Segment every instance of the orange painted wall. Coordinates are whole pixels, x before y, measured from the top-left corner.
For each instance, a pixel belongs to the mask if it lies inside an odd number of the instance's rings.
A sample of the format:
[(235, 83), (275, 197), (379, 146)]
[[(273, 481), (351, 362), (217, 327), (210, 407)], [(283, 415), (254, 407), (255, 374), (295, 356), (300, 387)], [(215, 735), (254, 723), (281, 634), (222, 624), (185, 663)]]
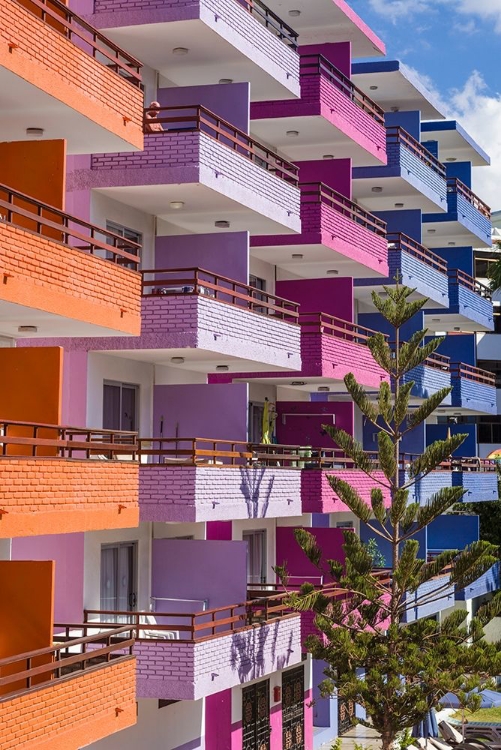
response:
[[(47, 647), (52, 644), (53, 631), (54, 585), (55, 565), (54, 561), (4, 561), (0, 562), (0, 659)], [(19, 686), (15, 683), (0, 689), (0, 695), (11, 692)], [(13, 665), (10, 675), (23, 670), (24, 664)], [(4, 668), (1, 675), (6, 676), (10, 671)], [(44, 662), (40, 660), (32, 666), (37, 666)]]
[(25, 194), (63, 210), (65, 205), (66, 157), (66, 142), (62, 140), (48, 140), (44, 141), (25, 141), (0, 143), (0, 182)]

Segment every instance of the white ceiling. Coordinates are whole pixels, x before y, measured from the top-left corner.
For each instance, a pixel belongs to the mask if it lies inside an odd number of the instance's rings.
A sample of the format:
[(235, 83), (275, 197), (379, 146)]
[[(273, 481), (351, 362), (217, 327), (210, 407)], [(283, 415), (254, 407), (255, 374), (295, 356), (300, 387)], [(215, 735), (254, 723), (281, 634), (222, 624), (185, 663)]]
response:
[[(403, 177), (391, 177), (377, 176), (368, 178), (355, 178), (352, 182), (352, 198), (371, 212), (400, 210), (419, 209), (428, 213), (438, 213), (447, 211), (447, 204), (445, 200), (440, 206), (421, 192)], [(376, 193), (372, 192), (372, 187), (382, 187), (382, 191)], [(393, 205), (397, 203), (404, 203), (403, 207), (398, 208)]]
[[(320, 244), (290, 244), (282, 245), (271, 245), (264, 247), (250, 247), (251, 257), (259, 259), (277, 266), (285, 273), (279, 273), (279, 278), (320, 278), (325, 277), (332, 278), (338, 277), (370, 278), (382, 275), (362, 264), (349, 258), (327, 246)], [(328, 270), (339, 270), (337, 275), (326, 274)], [(292, 254), (303, 254), (303, 259), (292, 258)]]
[(423, 226), (422, 230), (423, 244), (431, 249), (450, 246), (465, 247), (490, 247), (492, 243), (480, 240), (477, 235), (470, 231), (458, 221), (447, 221), (425, 222), (423, 216)]
[(352, 74), (352, 82), (365, 92), (382, 108), (387, 112), (391, 111), (392, 107), (397, 107), (402, 111), (420, 110), (422, 119), (443, 119), (444, 115), (435, 103), (429, 100), (429, 94), (417, 86), (406, 74), (405, 68), (400, 70)]
[(455, 328), (459, 328), (461, 332), (482, 332), (491, 330), (475, 322), (460, 314), (442, 313), (436, 312), (425, 314), (425, 320), (426, 326), (433, 335), (439, 332), (455, 332)]
[[(451, 161), (465, 162), (469, 161), (474, 166), (488, 166), (491, 160), (487, 158), (475, 148), (474, 148), (457, 128), (452, 127), (455, 123), (451, 122), (451, 126), (448, 130), (436, 129), (426, 130), (421, 132), (421, 141), (438, 141), (439, 145), (439, 160), (443, 163)], [(430, 127), (434, 123), (425, 123)]]

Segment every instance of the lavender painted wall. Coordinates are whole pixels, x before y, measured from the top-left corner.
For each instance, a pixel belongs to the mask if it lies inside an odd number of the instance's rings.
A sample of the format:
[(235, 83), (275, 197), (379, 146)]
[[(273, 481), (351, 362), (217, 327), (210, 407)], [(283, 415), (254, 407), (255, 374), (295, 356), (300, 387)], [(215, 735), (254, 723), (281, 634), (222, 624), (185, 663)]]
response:
[(347, 77), (351, 78), (351, 42), (341, 42), (339, 43), (329, 43), (308, 45), (300, 46), (298, 49), (300, 56), (309, 55), (322, 55)]
[(322, 429), (322, 424), (332, 424), (332, 419), (327, 415), (335, 415), (335, 425), (353, 435), (354, 425), (354, 407), (352, 402), (277, 402), (277, 437), (279, 443), (287, 445), (308, 445), (333, 449), (334, 445), (332, 440)]
[(170, 437), (209, 438), (247, 442), (248, 385), (244, 383), (224, 384), (159, 385), (154, 388), (153, 429), (155, 438), (160, 436), (160, 422), (163, 415), (163, 437)]
[[(247, 560), (247, 543), (238, 541), (222, 541), (154, 539), (152, 546), (152, 596), (180, 599), (208, 600), (208, 609), (246, 602)], [(179, 612), (194, 612), (201, 611), (201, 604), (157, 602), (156, 610)]]
[(353, 322), (353, 278), (342, 278), (309, 279), (278, 281), (276, 285), (276, 293), (283, 298), (298, 302), (302, 313), (310, 313), (321, 312)]
[(65, 350), (63, 360), (62, 408), (62, 424), (80, 427), (87, 426), (86, 422), (87, 404), (87, 368), (88, 352), (75, 350)]
[(249, 236), (247, 232), (230, 232), (218, 234), (197, 234), (166, 236), (156, 237), (155, 256), (155, 267), (161, 269), (198, 267), (247, 284), (248, 280), (249, 258)]
[[(328, 572), (328, 567), (325, 563), (325, 569), (322, 569), (322, 573), (310, 562), (296, 540), (294, 534), (295, 529), (291, 527), (277, 527), (276, 532), (276, 557), (277, 565), (286, 565), (291, 581), (291, 585), (300, 583), (297, 578), (302, 578), (313, 583), (318, 583), (318, 577), (323, 573), (325, 582), (332, 580)], [(336, 528), (308, 528), (309, 532), (314, 536), (322, 552), (322, 560), (332, 559), (344, 562), (345, 556), (342, 546), (344, 542), (343, 530)]]
[(186, 106), (201, 105), (245, 132), (249, 133), (250, 105), (250, 83), (235, 83), (234, 84), (179, 87), (159, 89), (157, 95), (159, 103), (163, 106)]
[(55, 560), (55, 602), (54, 619), (56, 623), (82, 623), (83, 613), (84, 557), (84, 533), (66, 534), (16, 538), (12, 540), (12, 560)]
[(299, 177), (300, 183), (317, 183), (322, 182), (333, 189), (337, 191), (347, 198), (351, 199), (352, 195), (351, 191), (352, 185), (352, 170), (351, 159), (330, 159), (328, 160), (300, 161), (295, 164), (300, 168)]
[[(90, 222), (91, 218), (91, 190), (67, 190), (65, 198), (65, 209), (68, 214), (85, 221)], [(71, 175), (74, 171), (90, 169), (91, 163), (91, 155), (68, 155), (66, 161), (66, 176)]]

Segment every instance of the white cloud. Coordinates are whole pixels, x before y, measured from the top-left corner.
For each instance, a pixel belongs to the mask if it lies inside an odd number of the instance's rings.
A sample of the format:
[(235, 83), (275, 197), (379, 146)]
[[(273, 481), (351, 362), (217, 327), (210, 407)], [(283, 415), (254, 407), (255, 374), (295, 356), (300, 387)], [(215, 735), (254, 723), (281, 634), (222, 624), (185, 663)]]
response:
[(501, 0), (461, 0), (457, 9), (460, 13), (472, 15), (476, 16), (485, 21), (492, 22), (494, 23), (494, 29), (497, 33), (501, 33)]
[[(396, 23), (399, 19), (417, 16), (418, 14), (437, 12), (444, 8), (448, 8), (450, 13), (455, 15), (472, 16), (486, 22), (492, 23), (494, 31), (501, 34), (501, 0), (369, 0), (369, 4), (372, 10), (383, 16), (392, 23)], [(459, 24), (457, 29), (463, 33), (471, 33), (475, 30), (469, 21), (465, 25)]]

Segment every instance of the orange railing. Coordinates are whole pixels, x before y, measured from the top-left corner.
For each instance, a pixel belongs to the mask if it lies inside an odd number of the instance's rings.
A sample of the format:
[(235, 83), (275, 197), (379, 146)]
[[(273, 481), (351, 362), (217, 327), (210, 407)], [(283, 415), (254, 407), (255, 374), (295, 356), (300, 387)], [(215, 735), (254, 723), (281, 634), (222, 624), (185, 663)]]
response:
[(143, 279), (143, 296), (147, 297), (154, 296), (197, 295), (252, 311), (260, 314), (271, 315), (291, 323), (297, 323), (299, 315), (299, 304), (265, 292), (243, 283), (199, 268), (181, 268), (177, 269), (158, 269), (142, 271)]
[(71, 41), (75, 36), (78, 46), (107, 67), (135, 86), (141, 87), (141, 63), (128, 53), (123, 50), (108, 38), (71, 10), (60, 0), (23, 0), (20, 4)]
[(466, 379), (481, 384), (490, 386), (494, 388), (496, 383), (496, 379), (494, 374), (488, 371), (463, 363), (455, 362), (451, 364), (451, 371), (452, 377)]
[[(359, 344), (367, 345), (368, 340), (376, 334), (375, 330), (323, 313), (300, 313), (299, 318), (302, 333), (306, 334), (327, 335), (346, 340)], [(388, 338), (386, 334), (383, 335)]]
[(298, 34), (277, 15), (272, 11), (260, 0), (236, 0), (242, 5), (261, 23), (292, 49), (297, 50)]
[(492, 300), (492, 291), (486, 286), (475, 279), (470, 275), (463, 271), (458, 269), (449, 269), (448, 272), (449, 279), (453, 284), (457, 284), (464, 286), (487, 300)]
[(351, 200), (326, 185), (322, 183), (300, 183), (302, 204), (321, 204), (326, 205), (345, 216), (354, 222), (363, 226), (367, 229), (382, 237), (386, 237), (386, 223), (374, 215), (363, 209)]
[(446, 171), (445, 166), (418, 141), (400, 126), (387, 127), (386, 141), (388, 146), (397, 144), (404, 147), (410, 151), (418, 158), (441, 177), (446, 180)]
[(430, 266), (441, 273), (447, 273), (447, 264), (445, 260), (405, 234), (399, 232), (397, 233), (387, 233), (388, 251), (400, 251), (405, 252), (415, 257), (422, 262)]
[(305, 76), (320, 75), (328, 80), (339, 89), (358, 106), (382, 126), (384, 126), (384, 110), (380, 107), (360, 89), (344, 74), (326, 58), (320, 54), (313, 54), (309, 55), (302, 55), (300, 62), (300, 71), (301, 77)]
[(447, 193), (455, 193), (463, 197), (476, 209), (485, 217), (490, 220), (491, 218), (491, 208), (470, 190), (462, 181), (457, 178), (447, 178)]
[(0, 223), (7, 223), (81, 251), (94, 255), (132, 269), (138, 269), (140, 245), (113, 232), (93, 225), (0, 183)]
[(249, 160), (290, 184), (297, 186), (299, 170), (295, 165), (287, 161), (270, 149), (257, 141), (241, 130), (199, 104), (190, 106), (176, 106), (162, 107), (156, 110), (158, 114), (154, 121), (145, 117), (151, 110), (145, 108), (144, 133), (157, 135), (178, 132), (201, 132), (240, 154), (244, 158)]

